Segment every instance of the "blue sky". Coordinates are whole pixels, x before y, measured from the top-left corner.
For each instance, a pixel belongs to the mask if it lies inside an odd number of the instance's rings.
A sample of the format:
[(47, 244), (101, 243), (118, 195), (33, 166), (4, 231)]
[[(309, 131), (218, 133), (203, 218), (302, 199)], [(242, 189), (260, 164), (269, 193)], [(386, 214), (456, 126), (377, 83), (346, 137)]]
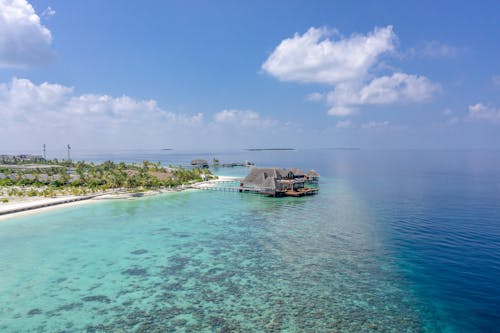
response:
[(500, 148), (500, 4), (496, 1), (482, 1), (478, 4), (428, 1), (409, 2), (257, 1), (126, 1), (42, 1), (0, 0), (0, 119), (4, 125), (0, 135), (0, 150), (8, 151), (37, 149), (43, 143), (53, 147), (69, 143), (80, 148), (159, 148), (163, 147), (216, 149), (270, 146), (392, 148)]

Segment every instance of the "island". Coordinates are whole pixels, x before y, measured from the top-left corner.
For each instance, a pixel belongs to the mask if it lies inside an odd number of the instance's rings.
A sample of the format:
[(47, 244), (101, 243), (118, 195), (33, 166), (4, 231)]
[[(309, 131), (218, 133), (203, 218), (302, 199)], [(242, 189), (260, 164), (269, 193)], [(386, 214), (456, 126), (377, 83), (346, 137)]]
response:
[[(24, 155), (20, 157), (2, 158), (0, 166), (0, 214), (12, 211), (5, 206), (10, 206), (15, 210), (20, 207), (25, 207), (27, 202), (36, 203), (47, 203), (56, 202), (65, 203), (107, 195), (122, 196), (140, 196), (145, 194), (162, 193), (168, 191), (176, 191), (189, 187), (190, 185), (216, 178), (208, 169), (196, 168), (185, 168), (181, 166), (164, 166), (159, 162), (154, 163), (146, 160), (141, 163), (131, 163), (107, 161), (100, 163), (87, 162), (81, 161), (75, 162), (68, 160), (47, 160)], [(35, 200), (44, 198), (57, 200)]]
[(294, 148), (247, 148), (246, 151), (292, 151), (297, 150)]

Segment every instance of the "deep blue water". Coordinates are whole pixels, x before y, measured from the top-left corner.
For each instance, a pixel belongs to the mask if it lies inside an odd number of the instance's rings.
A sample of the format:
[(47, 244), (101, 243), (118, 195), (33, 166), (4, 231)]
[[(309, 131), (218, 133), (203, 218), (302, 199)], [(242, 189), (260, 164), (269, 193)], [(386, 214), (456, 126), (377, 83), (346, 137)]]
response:
[[(105, 300), (105, 307), (122, 293), (108, 285), (107, 268), (132, 274), (112, 278), (128, 282), (143, 273), (126, 267), (147, 267), (149, 274), (143, 281), (144, 294), (137, 294), (123, 302), (136, 302), (135, 318), (140, 321), (142, 310), (159, 318), (165, 313), (155, 289), (168, 283), (176, 302), (187, 295), (183, 304), (174, 303), (179, 312), (176, 324), (179, 329), (217, 330), (224, 327), (209, 314), (217, 313), (233, 329), (260, 331), (275, 329), (279, 331), (315, 331), (472, 332), (500, 332), (500, 151), (430, 151), (318, 150), (206, 153), (205, 152), (147, 151), (119, 151), (114, 153), (74, 152), (74, 157), (98, 161), (108, 159), (134, 161), (150, 160), (185, 165), (193, 158), (218, 158), (223, 162), (250, 160), (261, 166), (291, 166), (317, 170), (322, 175), (320, 195), (307, 198), (277, 199), (230, 193), (185, 193), (128, 202), (102, 203), (39, 214), (0, 223), (0, 264), (1, 282), (0, 329), (18, 332), (23, 325), (33, 331), (91, 328), (93, 324), (112, 321), (115, 329), (138, 329), (137, 323), (123, 323), (116, 318), (130, 315), (128, 307), (107, 309), (75, 307), (75, 326), (59, 319), (60, 304), (51, 304), (50, 298), (36, 306), (30, 303), (30, 292), (42, 296), (45, 289), (65, 304), (80, 304), (82, 299)], [(55, 270), (54, 276), (86, 276), (79, 266), (55, 269), (77, 256), (94, 274), (85, 278), (85, 288), (77, 283), (70, 285), (76, 290), (101, 290), (109, 299), (81, 295), (72, 303), (72, 293), (58, 295), (55, 283), (60, 277), (34, 284), (19, 281), (28, 279), (38, 252), (44, 253), (48, 271)], [(137, 234), (136, 243), (117, 244), (116, 255), (144, 249), (150, 256), (136, 262), (123, 259), (118, 270), (110, 264), (117, 258), (104, 253), (118, 238)], [(176, 281), (168, 280), (152, 268), (168, 253), (179, 253), (168, 258), (178, 265), (168, 266)], [(84, 246), (68, 257), (48, 250), (54, 240)], [(211, 285), (209, 295), (237, 296), (238, 300), (208, 300), (202, 282)], [(25, 316), (27, 311), (53, 307), (41, 325), (36, 315)], [(149, 240), (162, 226), (172, 231), (167, 239)], [(87, 250), (94, 256), (104, 256), (105, 264), (93, 265), (91, 258), (84, 258)], [(215, 170), (219, 174), (243, 175), (245, 168)], [(214, 268), (231, 278), (214, 281), (210, 274)], [(190, 308), (195, 301), (206, 306), (204, 314)], [(219, 246), (228, 253), (226, 257), (206, 256), (202, 253), (219, 253)], [(172, 324), (172, 319), (150, 323), (152, 328)], [(113, 227), (114, 220), (124, 223), (121, 236)], [(102, 240), (89, 246), (87, 237), (97, 236)], [(18, 297), (8, 293), (7, 286), (16, 290)], [(132, 280), (135, 287), (141, 289), (141, 281)], [(259, 318), (250, 308), (263, 312)], [(88, 221), (96, 221), (90, 231)], [(197, 326), (200, 321), (212, 324)], [(16, 255), (23, 248), (23, 256)]]

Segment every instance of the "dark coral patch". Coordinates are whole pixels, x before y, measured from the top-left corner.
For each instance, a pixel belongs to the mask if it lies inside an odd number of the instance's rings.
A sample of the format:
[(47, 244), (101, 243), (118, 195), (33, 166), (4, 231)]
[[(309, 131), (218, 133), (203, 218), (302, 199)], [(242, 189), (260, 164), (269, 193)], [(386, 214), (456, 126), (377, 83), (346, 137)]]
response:
[(135, 268), (132, 268), (122, 271), (122, 274), (126, 275), (135, 276), (147, 276), (148, 274), (146, 269), (134, 267)]
[(39, 315), (37, 314), (42, 314), (42, 310), (36, 308), (31, 310), (27, 313), (28, 316)]
[(92, 296), (87, 296), (82, 298), (83, 301), (88, 302), (97, 302), (106, 303), (110, 303), (111, 301), (107, 296), (101, 295), (94, 295)]
[(137, 255), (141, 255), (147, 253), (148, 251), (144, 249), (137, 249), (139, 250), (132, 251), (131, 254)]

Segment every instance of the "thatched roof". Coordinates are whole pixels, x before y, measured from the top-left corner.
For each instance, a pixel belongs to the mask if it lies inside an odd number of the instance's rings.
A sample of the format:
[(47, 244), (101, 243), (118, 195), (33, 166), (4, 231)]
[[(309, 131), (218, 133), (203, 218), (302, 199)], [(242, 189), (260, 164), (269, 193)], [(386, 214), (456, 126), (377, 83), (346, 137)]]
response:
[(39, 174), (37, 177), (38, 181), (42, 181), (44, 182), (49, 180), (49, 176), (46, 174)]
[(125, 171), (128, 177), (134, 177), (138, 175), (140, 173), (137, 170), (129, 169)]
[(58, 181), (62, 179), (61, 175), (57, 174), (50, 176), (50, 180), (54, 181)]
[(305, 177), (306, 175), (303, 171), (298, 168), (293, 168), (289, 170), (292, 171), (293, 174), (297, 177)]
[(311, 170), (307, 172), (306, 176), (309, 177), (318, 177), (319, 179), (320, 175), (317, 171), (313, 170)]
[(195, 159), (191, 161), (191, 165), (206, 166), (208, 166), (208, 162), (206, 160), (202, 159)]
[(286, 168), (251, 168), (249, 173), (242, 181), (243, 185), (249, 187), (258, 187), (263, 188), (276, 189), (276, 181), (283, 178), (287, 179), (291, 171), (294, 177), (302, 177), (306, 175), (299, 169), (297, 168), (290, 169)]
[(157, 171), (153, 171), (148, 173), (150, 174), (150, 175), (160, 180), (166, 180), (171, 179), (173, 178), (173, 174), (170, 172), (163, 172)]
[(242, 183), (246, 186), (255, 187), (274, 189), (276, 188), (275, 179), (278, 178), (278, 173), (276, 168), (252, 168), (247, 176), (243, 179)]

